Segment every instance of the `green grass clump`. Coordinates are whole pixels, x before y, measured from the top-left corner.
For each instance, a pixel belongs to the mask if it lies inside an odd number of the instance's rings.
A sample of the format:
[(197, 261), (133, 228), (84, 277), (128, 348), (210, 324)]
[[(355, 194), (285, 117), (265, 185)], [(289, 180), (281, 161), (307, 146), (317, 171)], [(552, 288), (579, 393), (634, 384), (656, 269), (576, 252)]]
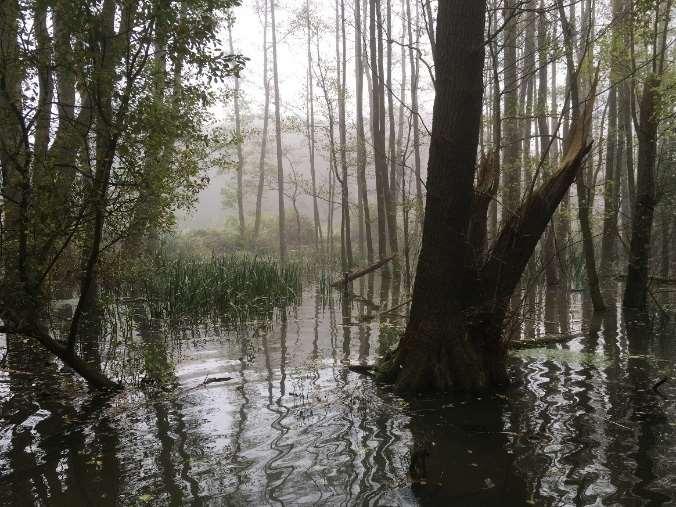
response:
[(180, 256), (175, 258), (159, 257), (139, 273), (139, 278), (132, 282), (136, 295), (144, 298), (154, 315), (176, 320), (201, 321), (207, 319), (235, 322), (242, 322), (271, 317), (275, 309), (297, 304), (300, 300), (302, 287), (301, 267), (294, 262), (284, 266), (272, 258), (239, 254), (214, 257), (205, 259)]

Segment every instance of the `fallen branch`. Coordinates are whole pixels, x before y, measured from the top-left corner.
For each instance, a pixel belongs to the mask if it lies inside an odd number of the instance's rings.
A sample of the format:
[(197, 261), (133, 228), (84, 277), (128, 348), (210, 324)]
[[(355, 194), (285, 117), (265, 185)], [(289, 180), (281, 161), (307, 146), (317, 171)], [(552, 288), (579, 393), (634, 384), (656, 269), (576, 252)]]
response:
[(668, 377), (664, 377), (652, 386), (652, 390), (659, 394), (661, 394), (659, 390), (658, 390), (660, 386), (661, 386), (669, 380)]
[(404, 302), (398, 305), (391, 308), (380, 313), (380, 315), (383, 315), (388, 314), (408, 304), (413, 300), (409, 299)]
[(376, 366), (374, 365), (347, 365), (347, 369), (358, 374), (373, 377), (375, 376), (375, 372)]
[(583, 332), (578, 334), (557, 336), (547, 336), (535, 339), (515, 340), (508, 343), (508, 348), (517, 350), (533, 348), (538, 348), (546, 345), (564, 343), (577, 338), (584, 337)]
[(332, 283), (332, 287), (338, 287), (346, 285), (351, 282), (368, 274), (380, 268), (392, 260), (397, 256), (393, 255), (387, 258), (382, 259), (372, 265), (360, 270), (352, 272), (351, 273), (347, 272), (343, 274), (343, 278)]
[(212, 378), (209, 378), (204, 380), (203, 384), (207, 384), (225, 382), (232, 380), (232, 377), (216, 377)]

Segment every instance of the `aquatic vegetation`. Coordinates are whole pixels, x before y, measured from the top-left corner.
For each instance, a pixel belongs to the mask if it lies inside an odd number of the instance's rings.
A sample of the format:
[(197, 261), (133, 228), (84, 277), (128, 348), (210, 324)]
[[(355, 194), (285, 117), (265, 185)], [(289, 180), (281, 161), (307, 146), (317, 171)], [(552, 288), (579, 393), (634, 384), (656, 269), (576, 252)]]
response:
[(302, 272), (300, 264), (292, 263), (283, 266), (273, 258), (240, 254), (215, 257), (205, 259), (182, 256), (174, 258), (159, 256), (147, 267), (140, 270), (134, 280), (128, 280), (130, 295), (143, 298), (154, 316), (178, 320), (199, 321), (209, 319), (230, 322), (240, 322), (271, 317), (275, 309), (297, 304), (301, 298)]

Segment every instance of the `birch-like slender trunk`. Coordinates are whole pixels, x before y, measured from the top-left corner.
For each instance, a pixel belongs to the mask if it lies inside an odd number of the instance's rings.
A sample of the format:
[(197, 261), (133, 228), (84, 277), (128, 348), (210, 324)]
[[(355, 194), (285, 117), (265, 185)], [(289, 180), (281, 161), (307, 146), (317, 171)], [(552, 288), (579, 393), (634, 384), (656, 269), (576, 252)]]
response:
[(256, 244), (260, 229), (262, 206), (262, 200), (264, 187), (266, 154), (269, 123), (270, 95), (270, 86), (268, 72), (268, 42), (267, 38), (268, 32), (268, 0), (263, 0), (264, 4), (263, 48), (263, 76), (264, 98), (263, 129), (261, 135), (261, 146), (259, 162), (259, 174), (257, 190), (255, 220), (253, 238), (254, 245)]
[(280, 114), (281, 100), (279, 89), (278, 62), (277, 53), (277, 42), (274, 0), (270, 0), (271, 31), (272, 35), (273, 63), (273, 77), (275, 97), (275, 134), (276, 144), (277, 166), (278, 206), (279, 242), (279, 250), (280, 260), (282, 264), (286, 264), (288, 260), (285, 215), (284, 190), (284, 176), (282, 144), (281, 121), (281, 112)]

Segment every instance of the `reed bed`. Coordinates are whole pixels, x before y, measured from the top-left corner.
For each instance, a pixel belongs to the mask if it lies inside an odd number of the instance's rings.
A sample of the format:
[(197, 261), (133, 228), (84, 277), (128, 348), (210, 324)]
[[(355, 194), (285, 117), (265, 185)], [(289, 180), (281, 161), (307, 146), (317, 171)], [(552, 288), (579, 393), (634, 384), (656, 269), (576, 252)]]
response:
[(205, 259), (180, 256), (175, 258), (160, 257), (140, 273), (138, 279), (131, 282), (136, 296), (145, 299), (153, 315), (176, 320), (198, 321), (206, 319), (235, 322), (244, 322), (272, 316), (275, 309), (298, 304), (301, 298), (302, 286), (302, 269), (298, 263), (291, 263), (283, 267), (276, 259), (240, 254)]

